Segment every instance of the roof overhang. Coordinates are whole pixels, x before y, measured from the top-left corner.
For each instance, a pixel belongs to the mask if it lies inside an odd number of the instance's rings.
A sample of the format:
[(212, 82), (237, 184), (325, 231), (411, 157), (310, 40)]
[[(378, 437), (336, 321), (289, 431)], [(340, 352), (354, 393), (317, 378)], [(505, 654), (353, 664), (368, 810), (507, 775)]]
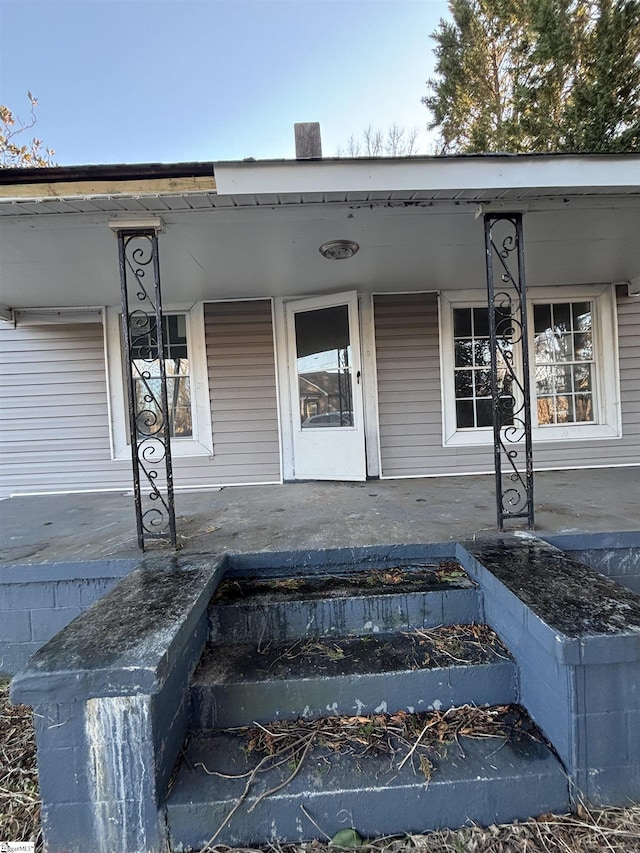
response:
[[(524, 212), (528, 283), (544, 285), (631, 280), (640, 275), (640, 155), (588, 156), (493, 156), (467, 157), (250, 162), (128, 167), (88, 167), (84, 170), (37, 170), (39, 182), (16, 183), (9, 170), (0, 171), (0, 303), (11, 308), (100, 305), (117, 305), (119, 291), (117, 250), (111, 228), (120, 218), (129, 222), (161, 216), (164, 228), (160, 241), (164, 301), (183, 304), (204, 299), (301, 295), (351, 289), (379, 292), (484, 287), (484, 239), (480, 214), (496, 210)], [(319, 255), (319, 245), (340, 237), (358, 242), (361, 251), (349, 261), (331, 262)], [(94, 188), (84, 192), (84, 181)]]

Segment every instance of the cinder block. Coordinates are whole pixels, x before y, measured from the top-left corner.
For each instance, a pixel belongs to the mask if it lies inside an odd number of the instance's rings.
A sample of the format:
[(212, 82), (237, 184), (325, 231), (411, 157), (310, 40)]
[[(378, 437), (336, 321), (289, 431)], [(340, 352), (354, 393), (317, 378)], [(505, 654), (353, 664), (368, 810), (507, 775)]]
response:
[(31, 631), (30, 610), (11, 610), (0, 613), (0, 644), (5, 643), (19, 643), (31, 641)]
[(85, 739), (84, 722), (84, 703), (80, 702), (71, 703), (48, 703), (36, 706), (34, 710), (34, 724), (38, 746), (42, 744), (45, 749), (58, 749), (76, 746)]
[(40, 791), (43, 802), (76, 803), (85, 803), (85, 808), (90, 799), (87, 773), (88, 765), (85, 748), (85, 744), (81, 742), (77, 747), (73, 747), (50, 749), (39, 747), (37, 756)]
[(78, 589), (79, 597), (79, 604), (84, 607), (88, 607), (95, 602), (112, 589), (119, 582), (120, 578), (101, 578), (85, 580), (81, 582)]
[(58, 608), (47, 610), (34, 610), (31, 615), (33, 639), (43, 643), (47, 641), (64, 628), (75, 618), (83, 612), (83, 608), (77, 606), (71, 607)]
[(7, 644), (0, 644), (0, 673), (11, 677), (25, 668), (29, 659), (40, 647), (42, 643), (36, 642), (29, 643)]
[(590, 803), (596, 806), (616, 806), (621, 807), (628, 806), (630, 802), (640, 802), (640, 764), (634, 763), (587, 772), (585, 780), (584, 791)]
[(627, 728), (629, 761), (637, 763), (640, 767), (640, 711), (631, 711), (627, 713)]
[(583, 693), (579, 698), (578, 711), (590, 714), (622, 709), (631, 710), (640, 710), (640, 663), (613, 663), (598, 665), (583, 666)]
[(51, 582), (44, 582), (0, 584), (0, 610), (18, 610), (48, 608), (53, 608), (55, 604), (54, 597), (54, 586)]
[(98, 841), (95, 837), (93, 810), (84, 803), (70, 803), (42, 802), (41, 813), (43, 834), (47, 851), (64, 851), (68, 853), (85, 853), (89, 850), (99, 850)]
[(628, 744), (628, 716), (622, 709), (617, 712), (593, 714), (589, 714), (578, 718), (581, 724), (584, 719), (584, 726), (580, 725), (578, 730), (581, 737), (585, 737), (587, 767), (589, 772), (606, 767), (625, 765), (629, 761)]

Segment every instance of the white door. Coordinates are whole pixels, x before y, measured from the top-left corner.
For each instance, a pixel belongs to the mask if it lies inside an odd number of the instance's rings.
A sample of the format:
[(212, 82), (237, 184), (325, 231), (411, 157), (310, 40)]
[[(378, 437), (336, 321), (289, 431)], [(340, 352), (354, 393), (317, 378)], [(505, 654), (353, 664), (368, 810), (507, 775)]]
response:
[(351, 292), (332, 296), (291, 301), (286, 303), (293, 446), (293, 477), (298, 480), (365, 480), (366, 470), (357, 293)]

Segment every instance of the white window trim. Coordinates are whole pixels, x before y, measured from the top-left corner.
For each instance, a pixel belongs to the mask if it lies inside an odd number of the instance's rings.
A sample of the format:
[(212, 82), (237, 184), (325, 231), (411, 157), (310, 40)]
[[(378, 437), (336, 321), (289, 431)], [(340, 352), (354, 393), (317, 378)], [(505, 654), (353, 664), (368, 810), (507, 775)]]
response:
[[(187, 336), (192, 402), (193, 436), (189, 438), (171, 438), (171, 452), (173, 457), (213, 456), (213, 442), (206, 353), (204, 315), (204, 305), (200, 302), (193, 305), (173, 305), (162, 307), (165, 314), (182, 313), (186, 315)], [(109, 307), (106, 311), (106, 354), (109, 385), (111, 455), (114, 460), (131, 458), (131, 449), (128, 439), (128, 409), (120, 329), (121, 308)]]
[[(616, 301), (614, 285), (581, 285), (560, 288), (546, 287), (529, 288), (527, 296), (527, 305), (530, 319), (532, 304), (565, 301), (594, 301), (594, 320), (593, 327), (596, 371), (595, 382), (598, 422), (593, 424), (571, 424), (538, 426), (535, 388), (534, 341), (533, 323), (529, 322), (530, 386), (532, 406), (532, 438), (535, 443), (543, 442), (622, 438)], [(487, 303), (485, 295), (477, 290), (459, 290), (439, 293), (439, 319), (443, 446), (479, 446), (493, 443), (493, 427), (458, 429), (456, 421), (454, 382), (453, 309), (459, 307), (484, 307)], [(516, 353), (516, 365), (520, 356)]]

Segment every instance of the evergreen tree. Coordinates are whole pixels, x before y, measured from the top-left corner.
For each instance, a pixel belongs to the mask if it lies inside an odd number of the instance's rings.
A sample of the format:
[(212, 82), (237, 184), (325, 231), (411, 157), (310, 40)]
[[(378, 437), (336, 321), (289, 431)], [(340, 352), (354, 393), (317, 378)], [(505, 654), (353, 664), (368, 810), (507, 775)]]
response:
[(434, 35), (437, 77), (428, 81), (429, 94), (422, 99), (434, 117), (429, 127), (440, 131), (442, 152), (467, 152), (631, 151), (640, 149), (640, 0), (450, 0), (451, 21), (442, 20)]

